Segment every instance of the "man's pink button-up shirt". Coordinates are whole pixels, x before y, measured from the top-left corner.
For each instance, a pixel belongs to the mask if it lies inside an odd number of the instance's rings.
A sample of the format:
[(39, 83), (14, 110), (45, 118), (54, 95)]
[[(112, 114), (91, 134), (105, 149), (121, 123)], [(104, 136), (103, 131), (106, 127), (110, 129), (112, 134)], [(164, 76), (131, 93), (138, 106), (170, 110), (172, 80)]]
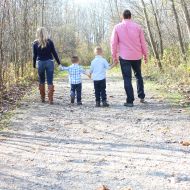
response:
[(123, 59), (128, 60), (138, 60), (143, 58), (143, 55), (146, 60), (147, 58), (148, 51), (146, 41), (144, 36), (144, 32), (141, 27), (141, 26), (137, 24), (130, 19), (124, 19), (121, 23), (117, 24), (114, 28), (111, 39), (111, 48), (112, 56), (114, 60), (118, 60), (118, 56), (119, 56)]

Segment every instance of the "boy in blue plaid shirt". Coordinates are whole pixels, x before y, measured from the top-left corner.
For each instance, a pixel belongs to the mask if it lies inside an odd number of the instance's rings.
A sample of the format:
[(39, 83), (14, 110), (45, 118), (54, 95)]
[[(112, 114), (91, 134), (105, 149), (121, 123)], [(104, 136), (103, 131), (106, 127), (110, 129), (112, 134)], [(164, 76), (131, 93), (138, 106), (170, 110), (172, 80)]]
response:
[(89, 76), (83, 68), (83, 67), (79, 65), (79, 60), (78, 56), (73, 56), (71, 59), (72, 65), (68, 67), (60, 66), (60, 70), (64, 71), (64, 70), (69, 72), (69, 81), (71, 85), (71, 95), (70, 93), (71, 99), (71, 103), (74, 104), (75, 100), (75, 95), (77, 95), (77, 105), (82, 105), (81, 97), (82, 91), (82, 82), (81, 75), (84, 74), (88, 76)]

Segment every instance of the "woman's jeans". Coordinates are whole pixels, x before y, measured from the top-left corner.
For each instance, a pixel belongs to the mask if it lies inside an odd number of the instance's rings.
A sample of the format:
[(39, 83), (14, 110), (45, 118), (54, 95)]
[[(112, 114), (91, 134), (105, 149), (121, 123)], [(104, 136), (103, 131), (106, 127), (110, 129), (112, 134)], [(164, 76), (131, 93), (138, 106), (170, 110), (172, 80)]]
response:
[(144, 89), (144, 85), (142, 76), (141, 71), (141, 60), (125, 60), (121, 58), (120, 59), (120, 63), (123, 77), (124, 81), (124, 86), (127, 96), (127, 103), (133, 103), (134, 99), (134, 93), (132, 83), (132, 70), (134, 71), (135, 79), (136, 77), (137, 89), (138, 96), (140, 99), (144, 99), (145, 97)]
[(43, 61), (39, 60), (38, 62), (37, 60), (38, 67), (39, 83), (41, 84), (45, 84), (45, 75), (47, 78), (47, 84), (49, 85), (53, 85), (53, 81), (54, 69), (54, 64), (53, 60), (49, 60)]

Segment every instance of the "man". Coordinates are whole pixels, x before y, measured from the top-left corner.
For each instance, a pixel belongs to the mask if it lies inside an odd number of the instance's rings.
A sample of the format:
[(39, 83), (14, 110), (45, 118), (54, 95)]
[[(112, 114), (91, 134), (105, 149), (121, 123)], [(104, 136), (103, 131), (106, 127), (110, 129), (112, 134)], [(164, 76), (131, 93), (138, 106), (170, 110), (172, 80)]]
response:
[(143, 103), (145, 102), (144, 84), (141, 72), (141, 60), (144, 56), (145, 63), (147, 63), (147, 58), (148, 52), (146, 43), (143, 30), (142, 30), (141, 26), (137, 24), (131, 20), (131, 13), (128, 9), (123, 12), (123, 21), (115, 26), (112, 34), (111, 41), (111, 46), (112, 56), (115, 64), (118, 64), (119, 61), (120, 63), (123, 77), (124, 81), (124, 87), (127, 95), (127, 99), (125, 104), (123, 105), (129, 107), (133, 107), (134, 97), (134, 93), (132, 83), (132, 69), (133, 69), (135, 77), (136, 77), (138, 97), (140, 98), (140, 102)]

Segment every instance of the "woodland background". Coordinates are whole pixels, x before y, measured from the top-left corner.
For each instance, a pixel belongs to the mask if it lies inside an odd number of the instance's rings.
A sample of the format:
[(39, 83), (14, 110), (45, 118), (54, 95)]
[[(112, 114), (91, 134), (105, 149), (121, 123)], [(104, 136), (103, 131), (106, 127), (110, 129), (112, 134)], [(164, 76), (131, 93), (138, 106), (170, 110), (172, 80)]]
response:
[(1, 112), (6, 111), (6, 103), (15, 103), (17, 99), (30, 84), (36, 80), (37, 75), (36, 71), (32, 67), (32, 43), (35, 39), (35, 35), (36, 29), (40, 26), (47, 26), (63, 64), (70, 64), (69, 57), (76, 53), (80, 56), (82, 65), (89, 65), (90, 61), (93, 57), (93, 50), (94, 46), (99, 45), (103, 46), (106, 58), (111, 62), (110, 47), (110, 37), (114, 25), (121, 21), (121, 15), (124, 9), (130, 9), (133, 15), (133, 19), (144, 27), (149, 48), (150, 55), (148, 64), (143, 66), (144, 75), (148, 78), (164, 85), (173, 92), (177, 90), (186, 94), (188, 99), (190, 96), (190, 65), (189, 61), (190, 53), (190, 0), (97, 0), (87, 1), (83, 4), (76, 0), (1, 0), (0, 3), (0, 108)]

